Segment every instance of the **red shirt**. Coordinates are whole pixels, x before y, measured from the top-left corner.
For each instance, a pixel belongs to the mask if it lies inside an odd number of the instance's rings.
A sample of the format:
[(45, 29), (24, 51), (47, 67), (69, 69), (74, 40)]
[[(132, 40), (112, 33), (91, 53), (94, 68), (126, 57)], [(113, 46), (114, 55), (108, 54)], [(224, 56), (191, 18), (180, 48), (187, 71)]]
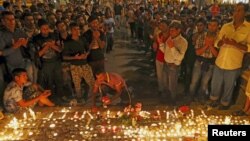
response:
[(113, 73), (102, 73), (98, 75), (96, 80), (95, 83), (93, 90), (93, 93), (97, 93), (99, 89), (100, 86), (102, 85), (106, 85), (118, 92), (120, 92), (125, 86), (126, 85), (124, 80), (119, 74)]
[(161, 61), (159, 62), (164, 62), (164, 53), (159, 49), (157, 49), (156, 60)]
[[(158, 47), (157, 46), (156, 60), (157, 60), (161, 62), (164, 62), (164, 52), (162, 52), (159, 48), (159, 44), (157, 41), (157, 45)], [(163, 34), (161, 33), (160, 32), (159, 37), (162, 38)], [(166, 42), (167, 38), (162, 40), (164, 41), (162, 42)]]

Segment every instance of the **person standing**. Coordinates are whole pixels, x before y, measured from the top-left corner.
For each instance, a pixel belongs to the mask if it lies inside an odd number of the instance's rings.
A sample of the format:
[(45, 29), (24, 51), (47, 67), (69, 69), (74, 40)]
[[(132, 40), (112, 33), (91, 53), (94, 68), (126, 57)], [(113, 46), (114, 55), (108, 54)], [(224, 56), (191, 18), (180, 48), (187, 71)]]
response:
[(16, 28), (16, 26), (15, 17), (13, 13), (8, 11), (4, 11), (1, 15), (2, 17), (1, 21), (3, 26), (0, 30), (0, 48), (1, 54), (6, 60), (7, 67), (9, 72), (13, 71), (16, 68), (22, 68), (26, 69), (30, 80), (32, 81), (33, 79), (33, 68), (31, 62), (30, 54), (29, 54), (25, 51), (28, 50), (27, 44), (28, 42), (28, 37), (25, 33), (25, 32), (21, 30)]
[(215, 44), (219, 49), (219, 53), (216, 60), (212, 78), (211, 87), (211, 93), (210, 97), (211, 103), (209, 104), (211, 107), (215, 107), (219, 106), (219, 110), (227, 110), (230, 106), (232, 100), (235, 83), (240, 74), (241, 70), (244, 53), (250, 51), (250, 26), (244, 18), (247, 10), (247, 6), (242, 3), (238, 3), (234, 8), (233, 17), (233, 21), (222, 26)]
[(103, 72), (105, 71), (104, 58), (104, 53), (103, 49), (105, 46), (105, 36), (103, 32), (99, 29), (100, 27), (100, 23), (95, 15), (91, 15), (88, 19), (88, 22), (90, 26), (90, 29), (83, 34), (83, 36), (86, 40), (89, 45), (89, 49), (88, 50), (90, 51), (87, 60), (88, 58), (88, 63), (91, 65), (94, 75), (98, 72), (100, 71)]
[[(67, 40), (64, 45), (63, 54), (63, 59), (68, 61), (70, 64), (70, 70), (75, 89), (76, 95), (76, 97), (79, 103), (84, 103), (87, 98), (92, 94), (92, 90), (94, 85), (94, 78), (92, 70), (90, 66), (87, 62), (87, 57), (89, 54), (88, 45), (85, 38), (81, 37), (80, 34), (80, 26), (75, 23), (71, 23), (70, 25), (71, 35), (71, 39)], [(82, 87), (81, 89), (82, 78), (87, 84), (89, 89), (87, 90), (88, 94), (85, 96), (82, 95)]]
[(209, 83), (211, 79), (215, 60), (218, 54), (217, 50), (214, 46), (214, 42), (217, 36), (217, 32), (219, 25), (218, 21), (214, 19), (209, 22), (208, 26), (208, 30), (205, 34), (205, 36), (202, 35), (197, 37), (197, 43), (195, 47), (196, 51), (196, 59), (193, 70), (192, 79), (190, 86), (190, 91), (189, 93), (192, 99), (200, 100), (203, 102), (208, 99), (207, 95), (209, 95), (206, 93), (208, 90)]
[(158, 84), (158, 94), (161, 95), (163, 94), (164, 90), (165, 83), (164, 82), (164, 48), (163, 46), (159, 46), (160, 44), (163, 45), (165, 45), (161, 43), (165, 43), (169, 37), (169, 27), (170, 21), (166, 20), (162, 20), (159, 25), (158, 27), (161, 32), (157, 36), (155, 40), (153, 46), (154, 51), (155, 49), (156, 55), (155, 61), (156, 67), (156, 72)]
[(116, 25), (119, 30), (122, 22), (122, 17), (121, 19), (123, 9), (122, 4), (118, 1), (120, 0), (116, 0), (115, 4), (114, 5), (114, 11), (115, 19), (115, 23), (118, 23)]
[(106, 41), (107, 42), (106, 44), (107, 48), (106, 46), (106, 53), (110, 53), (108, 52), (112, 51), (114, 42), (114, 36), (113, 38), (115, 22), (112, 16), (111, 12), (107, 12), (106, 14), (105, 12), (104, 27), (105, 25), (106, 37), (107, 38)]
[(166, 95), (167, 94), (171, 97), (172, 101), (173, 106), (174, 105), (176, 101), (177, 91), (178, 77), (180, 66), (181, 63), (184, 57), (185, 53), (187, 49), (187, 41), (181, 34), (182, 26), (180, 22), (178, 21), (172, 21), (172, 22), (170, 25), (170, 29), (169, 33), (170, 37), (167, 40), (165, 44), (164, 54), (164, 58), (165, 62), (164, 69), (166, 85), (165, 87), (166, 91)]
[(33, 38), (33, 41), (37, 49), (37, 53), (40, 58), (41, 62), (42, 62), (40, 68), (38, 72), (38, 82), (43, 88), (52, 90), (53, 94), (56, 94), (54, 98), (56, 98), (56, 100), (60, 100), (61, 97), (62, 99), (63, 93), (63, 84), (62, 73), (61, 58), (60, 54), (62, 50), (61, 48), (56, 41), (54, 34), (49, 32), (49, 25), (47, 21), (43, 19), (42, 19), (38, 21), (38, 25), (40, 29), (40, 34), (39, 34)]

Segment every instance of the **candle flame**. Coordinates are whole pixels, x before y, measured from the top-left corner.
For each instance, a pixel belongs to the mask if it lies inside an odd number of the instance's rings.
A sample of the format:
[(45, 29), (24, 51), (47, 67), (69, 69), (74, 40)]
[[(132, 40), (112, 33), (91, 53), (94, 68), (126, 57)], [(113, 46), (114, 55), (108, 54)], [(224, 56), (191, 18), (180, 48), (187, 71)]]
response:
[(34, 121), (36, 118), (35, 112), (31, 109), (29, 107), (29, 112), (31, 116), (33, 119)]

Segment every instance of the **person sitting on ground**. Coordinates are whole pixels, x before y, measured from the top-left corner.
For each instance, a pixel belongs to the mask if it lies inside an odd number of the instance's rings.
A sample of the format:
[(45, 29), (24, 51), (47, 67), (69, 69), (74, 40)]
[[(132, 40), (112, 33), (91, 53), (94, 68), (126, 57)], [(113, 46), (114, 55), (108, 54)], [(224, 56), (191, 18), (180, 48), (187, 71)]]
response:
[[(14, 113), (25, 107), (32, 107), (38, 103), (41, 106), (45, 105), (50, 106), (55, 106), (48, 98), (51, 94), (50, 90), (45, 90), (41, 89), (39, 85), (35, 84), (29, 84), (28, 80), (27, 71), (21, 68), (17, 68), (12, 71), (13, 81), (8, 84), (4, 92), (4, 107), (6, 111), (10, 113)], [(23, 88), (26, 87), (26, 89)]]
[[(104, 104), (105, 105), (110, 105), (110, 104), (114, 105), (120, 102), (121, 101), (120, 97), (124, 89), (127, 87), (126, 84), (125, 80), (118, 74), (114, 73), (102, 72), (103, 73), (99, 73), (96, 75), (96, 79), (95, 84), (93, 90), (93, 96), (92, 100), (94, 109), (96, 106), (96, 99), (98, 91), (100, 93), (102, 97), (102, 101)], [(114, 94), (111, 99), (109, 99), (107, 94), (112, 94), (113, 92)]]

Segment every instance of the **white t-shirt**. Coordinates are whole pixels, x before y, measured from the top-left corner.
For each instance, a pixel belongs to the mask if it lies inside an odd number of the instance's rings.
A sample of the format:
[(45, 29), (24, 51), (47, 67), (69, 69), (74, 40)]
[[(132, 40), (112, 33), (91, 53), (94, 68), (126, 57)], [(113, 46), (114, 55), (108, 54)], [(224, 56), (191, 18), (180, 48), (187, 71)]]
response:
[(104, 25), (108, 27), (109, 27), (107, 32), (110, 33), (114, 33), (114, 28), (115, 22), (113, 18), (109, 18), (104, 20)]
[(12, 112), (10, 113), (16, 112), (18, 111), (20, 107), (19, 106), (17, 102), (21, 100), (22, 100), (23, 88), (23, 87), (18, 86), (16, 82), (12, 81), (12, 82), (8, 84), (7, 88), (5, 89), (4, 94), (3, 100), (4, 106), (7, 111), (8, 112)]

